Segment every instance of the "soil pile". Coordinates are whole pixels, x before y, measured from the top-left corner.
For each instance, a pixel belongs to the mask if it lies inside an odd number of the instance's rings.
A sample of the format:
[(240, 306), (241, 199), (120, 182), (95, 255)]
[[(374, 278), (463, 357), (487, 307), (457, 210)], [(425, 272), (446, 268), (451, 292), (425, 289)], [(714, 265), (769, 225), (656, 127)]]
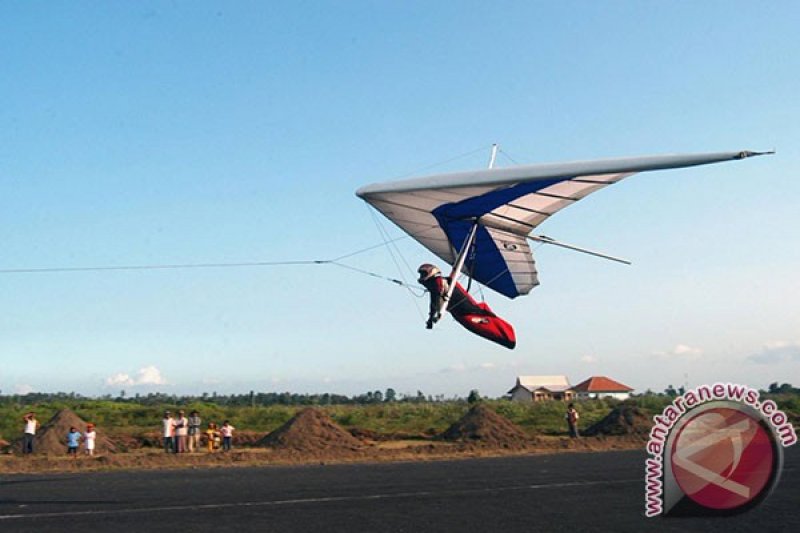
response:
[(388, 436), (368, 429), (362, 428), (351, 428), (349, 431), (350, 435), (363, 442), (368, 441), (377, 442), (390, 440)]
[(355, 438), (346, 430), (337, 424), (322, 411), (313, 408), (309, 408), (302, 411), (282, 426), (267, 435), (259, 441), (256, 445), (280, 449), (286, 449), (306, 451), (335, 451), (356, 450), (361, 448), (361, 442)]
[(420, 433), (394, 432), (385, 433), (379, 432), (364, 428), (353, 427), (349, 429), (349, 433), (354, 437), (364, 442), (379, 442), (398, 441), (421, 440), (429, 440), (437, 434), (436, 429), (430, 428)]
[[(235, 447), (250, 447), (257, 446), (259, 441), (263, 438), (263, 432), (252, 431), (248, 430), (237, 430), (234, 432), (232, 445)], [(204, 438), (202, 442), (206, 442)]]
[(492, 447), (507, 448), (517, 448), (524, 447), (531, 442), (528, 436), (517, 426), (504, 417), (483, 404), (476, 404), (462, 418), (453, 424), (437, 438), (442, 440), (473, 443)]
[[(74, 427), (82, 434), (86, 432), (87, 422), (69, 409), (61, 409), (49, 421), (38, 429), (34, 441), (34, 453), (65, 454), (67, 449), (66, 441), (70, 428)], [(101, 434), (101, 430), (97, 430), (95, 453), (116, 452), (116, 446), (111, 440)], [(20, 450), (22, 441), (20, 438), (15, 444), (15, 451)], [(83, 450), (83, 442), (80, 449)]]
[(622, 436), (629, 435), (647, 437), (653, 424), (652, 419), (637, 407), (629, 405), (619, 405), (613, 409), (608, 415), (582, 432), (586, 436)]

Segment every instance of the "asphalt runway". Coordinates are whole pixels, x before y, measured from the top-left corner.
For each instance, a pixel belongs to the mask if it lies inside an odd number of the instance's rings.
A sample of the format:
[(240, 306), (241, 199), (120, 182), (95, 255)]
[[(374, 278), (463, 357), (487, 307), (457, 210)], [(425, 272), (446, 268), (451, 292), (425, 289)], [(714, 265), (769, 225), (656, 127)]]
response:
[(118, 472), (48, 475), (0, 475), (0, 532), (151, 532), (155, 531), (274, 532), (385, 532), (648, 531), (794, 531), (800, 517), (800, 446), (786, 450), (784, 470), (777, 489), (764, 504), (746, 513), (726, 518), (644, 518), (644, 452), (575, 453), (504, 458), (409, 463), (183, 470), (162, 472)]

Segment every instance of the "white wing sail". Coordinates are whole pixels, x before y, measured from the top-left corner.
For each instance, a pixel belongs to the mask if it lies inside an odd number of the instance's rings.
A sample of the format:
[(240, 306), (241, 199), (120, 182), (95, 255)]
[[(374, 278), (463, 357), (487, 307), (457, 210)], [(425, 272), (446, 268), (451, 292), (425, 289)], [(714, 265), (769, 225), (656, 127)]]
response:
[(452, 264), (465, 237), (475, 222), (480, 223), (473, 258), (468, 268), (472, 278), (511, 298), (529, 293), (538, 283), (534, 260), (526, 237), (550, 216), (592, 193), (638, 172), (678, 168), (743, 159), (762, 153), (746, 151), (716, 153), (652, 156), (510, 167), (444, 174), (414, 179), (369, 185), (357, 190), (357, 194), (440, 258)]

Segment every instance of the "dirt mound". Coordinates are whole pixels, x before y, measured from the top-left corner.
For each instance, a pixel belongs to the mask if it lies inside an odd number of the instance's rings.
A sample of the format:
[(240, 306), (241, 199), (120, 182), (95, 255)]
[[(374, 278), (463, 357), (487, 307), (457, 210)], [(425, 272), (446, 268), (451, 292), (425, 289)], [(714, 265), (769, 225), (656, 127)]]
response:
[(279, 449), (289, 449), (306, 451), (345, 450), (355, 450), (361, 448), (361, 443), (346, 430), (337, 424), (321, 410), (309, 408), (302, 411), (282, 426), (267, 435), (257, 442), (257, 446), (264, 446)]
[(640, 435), (646, 437), (649, 433), (653, 423), (650, 417), (648, 416), (636, 406), (626, 405), (619, 405), (613, 409), (608, 415), (582, 432), (586, 436), (597, 436), (601, 435), (610, 436), (633, 435)]
[(259, 432), (246, 430), (238, 430), (234, 433), (233, 440), (233, 447), (250, 447), (257, 446), (259, 441), (263, 439), (263, 432)]
[[(67, 449), (66, 440), (71, 427), (75, 427), (82, 434), (86, 432), (87, 422), (69, 409), (61, 409), (49, 421), (38, 429), (34, 441), (34, 453), (65, 454)], [(102, 429), (97, 429), (96, 453), (115, 452), (116, 448), (115, 444), (101, 433)], [(21, 438), (15, 444), (15, 451), (21, 451)]]
[(352, 428), (348, 431), (350, 435), (363, 442), (366, 441), (371, 441), (376, 442), (389, 440), (389, 437), (385, 435), (378, 432), (363, 428)]
[(474, 443), (493, 447), (508, 448), (523, 447), (530, 443), (530, 439), (522, 430), (507, 419), (483, 404), (476, 404), (462, 418), (453, 424), (437, 438), (442, 440)]

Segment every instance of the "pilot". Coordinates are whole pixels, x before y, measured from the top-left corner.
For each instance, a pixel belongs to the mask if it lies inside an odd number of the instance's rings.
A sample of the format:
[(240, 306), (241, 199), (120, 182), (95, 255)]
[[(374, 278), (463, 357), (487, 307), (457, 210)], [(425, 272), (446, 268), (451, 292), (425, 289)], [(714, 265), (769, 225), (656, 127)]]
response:
[(441, 316), (440, 311), (447, 297), (447, 293), (449, 288), (449, 280), (443, 276), (439, 268), (431, 264), (421, 264), (418, 270), (419, 277), (417, 281), (421, 284), (429, 291), (430, 297), (429, 316), (426, 325), (426, 329), (432, 329), (434, 324), (440, 320)]

